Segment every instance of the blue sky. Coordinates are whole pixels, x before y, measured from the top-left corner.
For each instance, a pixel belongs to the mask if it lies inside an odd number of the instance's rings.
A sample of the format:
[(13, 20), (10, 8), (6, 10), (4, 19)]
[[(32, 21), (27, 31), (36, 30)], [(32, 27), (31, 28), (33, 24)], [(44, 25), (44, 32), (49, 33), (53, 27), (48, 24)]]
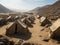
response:
[(10, 9), (22, 10), (26, 10), (27, 11), (33, 9), (37, 7), (41, 7), (45, 5), (52, 4), (58, 0), (0, 0), (0, 4), (1, 4)]

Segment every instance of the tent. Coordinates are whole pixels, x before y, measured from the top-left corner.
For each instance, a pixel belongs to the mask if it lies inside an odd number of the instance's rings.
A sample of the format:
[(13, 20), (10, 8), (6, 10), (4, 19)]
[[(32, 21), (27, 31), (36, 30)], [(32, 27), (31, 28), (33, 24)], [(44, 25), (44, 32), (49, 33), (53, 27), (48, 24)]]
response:
[(11, 16), (10, 16), (6, 18), (7, 21), (11, 21)]
[(7, 23), (6, 19), (2, 18), (0, 18), (0, 26), (5, 25)]
[(51, 32), (50, 30), (51, 34), (52, 39), (54, 37), (55, 38), (60, 37), (60, 19), (56, 19), (58, 20), (54, 22), (56, 23), (52, 23), (54, 24), (50, 27)]
[(9, 25), (7, 28), (6, 33), (7, 35), (18, 34), (24, 34), (28, 32), (28, 27), (20, 21), (18, 20), (10, 24)]
[(15, 33), (15, 22), (11, 23), (7, 26), (6, 31), (6, 35), (10, 35)]
[(17, 33), (20, 34), (24, 34), (28, 32), (28, 27), (22, 22), (18, 20), (16, 22), (17, 29)]
[(46, 18), (48, 17), (41, 17), (40, 20), (41, 26), (50, 25), (52, 23)]
[(18, 20), (20, 18), (17, 16), (15, 16), (14, 20)]
[(6, 18), (7, 21), (12, 22), (20, 18), (17, 16), (8, 16), (10, 17)]
[(28, 26), (32, 26), (32, 25), (31, 21), (27, 18), (26, 18), (22, 21)]
[(32, 22), (30, 23), (34, 23), (35, 19), (35, 17), (33, 16), (31, 16), (27, 18)]

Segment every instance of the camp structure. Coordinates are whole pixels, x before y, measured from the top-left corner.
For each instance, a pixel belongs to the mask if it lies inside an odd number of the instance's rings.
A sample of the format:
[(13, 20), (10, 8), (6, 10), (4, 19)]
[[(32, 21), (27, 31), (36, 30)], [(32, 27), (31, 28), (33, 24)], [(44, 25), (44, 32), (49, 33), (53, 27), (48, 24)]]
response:
[(7, 26), (6, 31), (6, 35), (10, 35), (15, 33), (15, 22), (11, 23)]
[(16, 22), (17, 29), (17, 33), (20, 34), (25, 34), (29, 32), (28, 27), (22, 22), (18, 20)]
[(13, 16), (9, 16), (9, 17), (5, 19), (10, 22), (11, 22), (16, 20), (20, 18), (17, 16), (11, 17)]
[(18, 15), (17, 17), (16, 15), (14, 19), (15, 20), (19, 19)]
[(10, 16), (6, 18), (7, 21), (11, 21), (11, 16)]
[(50, 28), (51, 38), (60, 38), (60, 19), (56, 19), (58, 20), (54, 22), (56, 23), (53, 23), (52, 27), (51, 25)]
[(41, 16), (39, 15), (36, 16), (39, 20)]
[(14, 21), (14, 17), (10, 16), (6, 18), (7, 21), (12, 22)]
[(30, 23), (34, 23), (35, 19), (35, 17), (33, 16), (31, 16), (27, 18), (32, 22)]
[(4, 18), (0, 18), (0, 26), (5, 25), (7, 22)]
[(18, 20), (10, 24), (9, 25), (6, 30), (6, 35), (10, 35), (17, 34), (26, 34), (28, 32), (28, 28), (25, 24)]
[(31, 27), (32, 25), (31, 21), (27, 18), (24, 18), (23, 22), (28, 26)]
[(18, 19), (18, 16), (10, 16), (6, 18), (7, 21), (12, 22)]
[(51, 25), (51, 22), (46, 18), (48, 17), (41, 17), (40, 20), (41, 26), (50, 25)]

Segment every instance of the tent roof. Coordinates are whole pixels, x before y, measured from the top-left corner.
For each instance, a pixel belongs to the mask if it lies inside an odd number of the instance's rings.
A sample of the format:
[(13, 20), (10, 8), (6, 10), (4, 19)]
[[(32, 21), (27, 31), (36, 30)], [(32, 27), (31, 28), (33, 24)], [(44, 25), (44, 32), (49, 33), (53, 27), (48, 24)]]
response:
[(9, 19), (12, 17), (10, 16), (8, 17), (6, 18)]
[(59, 18), (56, 22), (55, 20), (55, 24), (54, 22), (53, 25), (50, 27), (51, 31), (55, 31), (56, 29), (60, 27), (60, 20)]
[(42, 22), (47, 18), (45, 17), (41, 17), (40, 20), (40, 22)]
[(22, 21), (18, 20), (17, 21), (18, 23), (25, 28), (27, 27)]
[(7, 25), (7, 28), (9, 28), (16, 22), (11, 22), (13, 23), (9, 23), (9, 25)]

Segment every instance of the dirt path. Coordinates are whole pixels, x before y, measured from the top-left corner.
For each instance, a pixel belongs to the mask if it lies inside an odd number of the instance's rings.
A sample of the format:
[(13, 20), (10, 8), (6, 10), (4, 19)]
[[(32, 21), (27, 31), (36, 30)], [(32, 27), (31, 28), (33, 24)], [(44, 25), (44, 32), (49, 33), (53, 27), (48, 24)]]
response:
[(6, 29), (6, 25), (1, 27), (0, 28), (0, 35), (5, 35)]
[(49, 30), (44, 30), (42, 31), (40, 30), (44, 28), (41, 26), (40, 25), (39, 19), (36, 18), (35, 23), (33, 26), (33, 28), (29, 28), (29, 29), (32, 34), (32, 36), (28, 41), (32, 42), (37, 43), (40, 45), (60, 45), (50, 40), (51, 41), (47, 42), (43, 41), (44, 37), (45, 39), (47, 35), (48, 37), (49, 32), (46, 32)]
[(35, 42), (37, 42), (35, 43), (40, 42), (41, 38), (40, 40), (39, 34), (40, 36), (40, 31), (42, 28), (40, 25), (39, 19), (36, 18), (35, 23), (33, 26), (33, 28), (29, 28), (31, 33), (32, 33), (32, 35), (31, 39), (28, 40), (30, 41)]

